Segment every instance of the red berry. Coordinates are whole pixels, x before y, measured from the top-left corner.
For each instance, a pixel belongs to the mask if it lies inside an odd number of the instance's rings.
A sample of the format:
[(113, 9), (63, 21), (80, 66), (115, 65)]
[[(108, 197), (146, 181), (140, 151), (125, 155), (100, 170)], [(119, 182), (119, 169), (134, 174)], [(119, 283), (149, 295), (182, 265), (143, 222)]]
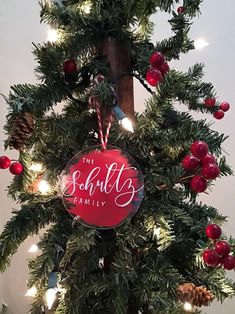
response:
[(223, 269), (230, 270), (231, 270), (235, 268), (235, 257), (231, 255), (229, 255), (225, 257), (221, 260), (221, 265), (225, 268)]
[(206, 233), (207, 237), (214, 240), (220, 238), (220, 237), (222, 233), (222, 229), (218, 225), (214, 224), (211, 224), (206, 227)]
[(213, 180), (217, 178), (220, 174), (220, 168), (214, 163), (210, 163), (208, 164), (204, 166), (203, 165), (202, 172), (202, 176), (209, 180)]
[(212, 249), (206, 249), (208, 250), (204, 251), (203, 255), (203, 259), (204, 261), (207, 265), (215, 267), (219, 265), (220, 261), (220, 257), (216, 251)]
[(215, 164), (217, 163), (216, 159), (213, 155), (209, 154), (206, 155), (206, 156), (201, 159), (201, 164), (204, 166), (208, 164), (214, 163)]
[(229, 244), (225, 241), (217, 241), (215, 245), (215, 249), (218, 254), (224, 257), (228, 255), (229, 255), (230, 251), (231, 253), (231, 248)]
[(75, 60), (71, 59), (72, 60), (66, 60), (63, 65), (63, 69), (66, 74), (72, 74), (77, 72), (77, 65)]
[(7, 156), (1, 156), (0, 159), (0, 169), (6, 169), (10, 167), (11, 161)]
[(208, 145), (203, 141), (196, 141), (191, 145), (190, 149), (191, 153), (195, 156), (201, 159), (202, 158), (208, 153), (209, 149), (208, 150)]
[(167, 62), (165, 62), (160, 66), (158, 67), (160, 68), (158, 68), (161, 73), (163, 76), (167, 73), (169, 72), (170, 68)]
[(189, 155), (187, 156), (182, 160), (183, 168), (188, 171), (192, 171), (198, 168), (200, 161), (199, 159), (194, 156), (191, 156)]
[(222, 102), (219, 107), (221, 110), (225, 112), (229, 110), (230, 108), (230, 104), (227, 102)]
[(213, 98), (206, 98), (204, 101), (205, 106), (207, 107), (211, 107), (215, 106), (216, 102), (216, 100), (213, 96)]
[(20, 175), (18, 174), (22, 173), (23, 169), (23, 167), (21, 163), (20, 162), (16, 162), (12, 164), (11, 164), (10, 168), (10, 172), (14, 175)]
[(219, 110), (215, 112), (214, 115), (215, 119), (220, 120), (224, 117), (224, 111), (223, 110)]
[(183, 8), (185, 7), (181, 6), (177, 8), (177, 10), (178, 14), (183, 14), (185, 9)]
[(152, 86), (157, 86), (162, 79), (162, 75), (160, 71), (158, 70), (153, 69), (149, 69), (146, 74), (146, 79), (148, 83)]
[(191, 181), (190, 186), (193, 191), (197, 193), (201, 193), (205, 191), (207, 188), (207, 183), (206, 179), (199, 175), (197, 175), (193, 177)]
[(162, 66), (165, 61), (164, 55), (161, 52), (155, 51), (150, 57), (149, 61), (151, 66), (155, 68), (157, 68), (161, 66)]

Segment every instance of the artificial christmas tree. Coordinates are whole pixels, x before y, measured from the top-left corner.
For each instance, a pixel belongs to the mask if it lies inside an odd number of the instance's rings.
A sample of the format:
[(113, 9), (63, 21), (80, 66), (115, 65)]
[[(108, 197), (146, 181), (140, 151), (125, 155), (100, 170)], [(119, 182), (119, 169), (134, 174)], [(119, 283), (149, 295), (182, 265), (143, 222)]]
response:
[[(189, 284), (194, 289), (189, 298), (194, 306), (208, 305), (213, 298), (222, 300), (235, 294), (235, 285), (225, 277), (224, 269), (234, 269), (233, 253), (222, 259), (215, 250), (218, 267), (210, 267), (201, 261), (203, 252), (214, 248), (214, 243), (206, 237), (205, 228), (212, 223), (222, 223), (225, 219), (214, 208), (196, 203), (196, 192), (202, 192), (200, 184), (195, 185), (195, 177), (204, 183), (203, 191), (210, 183), (203, 177), (202, 168), (208, 164), (218, 165), (220, 176), (230, 174), (231, 170), (222, 154), (221, 146), (226, 137), (211, 130), (205, 121), (194, 121), (190, 114), (176, 111), (175, 102), (179, 101), (190, 109), (213, 114), (219, 111), (216, 103), (212, 106), (205, 103), (205, 99), (216, 99), (212, 84), (202, 82), (203, 65), (197, 64), (186, 73), (167, 69), (155, 89), (150, 89), (145, 79), (150, 66), (149, 59), (158, 52), (168, 62), (193, 48), (193, 44), (187, 37), (191, 20), (199, 11), (200, 0), (185, 0), (182, 9), (175, 12), (174, 7), (179, 1), (59, 1), (42, 1), (41, 19), (59, 29), (60, 41), (35, 46), (35, 52), (38, 62), (37, 72), (41, 79), (41, 85), (14, 85), (7, 101), (11, 109), (6, 127), (8, 134), (12, 135), (13, 123), (19, 115), (19, 107), (24, 112), (31, 113), (35, 120), (30, 138), (24, 138), (19, 160), (23, 166), (23, 172), (13, 180), (8, 192), (23, 206), (7, 224), (0, 238), (0, 270), (4, 270), (20, 244), (27, 236), (36, 233), (44, 226), (48, 226), (39, 244), (41, 255), (29, 262), (30, 270), (29, 287), (35, 286), (38, 291), (30, 313), (42, 313), (51, 310), (57, 313), (115, 313), (119, 314), (156, 313), (182, 313), (184, 299), (178, 295), (178, 287)], [(153, 45), (149, 39), (151, 31), (150, 15), (158, 11), (172, 12), (171, 26), (174, 33), (173, 37)], [(137, 78), (152, 95), (143, 114), (134, 114), (133, 77)], [(198, 167), (182, 167), (182, 161), (190, 152), (190, 145), (200, 142), (191, 152), (198, 158)], [(114, 119), (113, 114), (125, 126), (124, 119), (132, 119), (135, 133), (124, 131)], [(60, 101), (64, 101), (63, 111), (58, 115), (50, 110)], [(44, 164), (39, 174), (34, 173), (32, 165), (37, 162)], [(204, 164), (208, 151), (216, 158)], [(110, 159), (107, 168), (103, 163), (107, 154)], [(122, 208), (122, 220), (116, 219), (115, 214), (119, 215)], [(231, 249), (234, 242), (230, 239)], [(98, 169), (96, 153), (99, 161)]]

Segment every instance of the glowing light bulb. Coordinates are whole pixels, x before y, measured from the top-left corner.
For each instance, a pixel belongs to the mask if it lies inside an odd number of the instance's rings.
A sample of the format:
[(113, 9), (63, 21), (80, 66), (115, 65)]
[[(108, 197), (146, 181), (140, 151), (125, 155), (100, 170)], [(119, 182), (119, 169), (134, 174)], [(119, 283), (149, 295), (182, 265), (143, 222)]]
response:
[(29, 288), (25, 294), (26, 297), (35, 297), (37, 293), (37, 288), (34, 286), (30, 288), (30, 290)]
[(51, 188), (48, 182), (49, 181), (47, 181), (43, 179), (42, 179), (38, 185), (38, 189), (41, 194), (46, 194), (50, 192)]
[(159, 238), (161, 233), (161, 229), (159, 227), (155, 227), (153, 231), (153, 235), (158, 238)]
[(85, 14), (89, 14), (91, 11), (91, 3), (87, 2), (86, 2), (82, 5), (81, 9)]
[(58, 33), (57, 30), (53, 29), (50, 28), (48, 31), (48, 33), (47, 40), (51, 42), (55, 42), (57, 41), (59, 36), (58, 37)]
[(30, 253), (34, 253), (38, 252), (39, 248), (36, 244), (34, 244), (29, 248), (28, 252)]
[(194, 45), (196, 50), (200, 50), (208, 46), (209, 44), (206, 40), (202, 38), (198, 38), (198, 39), (194, 41)]
[(41, 172), (43, 168), (43, 165), (39, 163), (34, 163), (34, 165), (33, 163), (29, 169), (35, 172)]
[(120, 122), (120, 123), (124, 129), (125, 129), (133, 133), (134, 133), (133, 125), (131, 121), (128, 117), (123, 118)]
[(192, 304), (191, 304), (187, 302), (185, 302), (184, 305), (184, 310), (187, 311), (192, 311), (193, 307)]
[(46, 292), (46, 301), (48, 309), (51, 310), (52, 307), (56, 299), (56, 297), (58, 289), (56, 288), (49, 288)]

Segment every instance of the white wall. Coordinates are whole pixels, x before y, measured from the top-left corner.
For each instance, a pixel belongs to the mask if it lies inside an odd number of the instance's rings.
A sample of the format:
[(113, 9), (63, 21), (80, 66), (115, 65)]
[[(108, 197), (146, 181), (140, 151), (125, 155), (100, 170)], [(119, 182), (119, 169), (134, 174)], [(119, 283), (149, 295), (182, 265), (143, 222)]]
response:
[[(194, 51), (183, 57), (178, 61), (170, 64), (174, 67), (185, 70), (194, 63), (199, 61), (206, 63), (206, 79), (213, 82), (217, 90), (220, 99), (229, 101), (232, 105), (231, 111), (226, 114), (226, 118), (221, 121), (214, 120), (214, 128), (231, 136), (224, 146), (225, 150), (230, 154), (229, 159), (235, 170), (235, 130), (233, 119), (235, 112), (235, 91), (233, 84), (235, 69), (234, 57), (235, 41), (234, 35), (235, 31), (234, 15), (235, 7), (235, 2), (231, 0), (204, 1), (203, 14), (193, 27), (191, 34), (192, 39), (203, 36), (210, 42), (210, 46), (201, 51)], [(36, 0), (9, 0), (5, 1), (0, 0), (0, 92), (7, 95), (10, 85), (18, 83), (35, 82), (33, 70), (34, 64), (31, 42), (40, 42), (46, 39), (46, 33), (47, 27), (39, 24), (39, 7)], [(17, 314), (25, 314), (26, 310), (27, 298), (23, 296), (26, 290), (27, 268), (26, 260), (29, 256), (27, 250), (34, 240), (29, 238), (13, 259), (12, 266), (4, 275), (0, 276), (0, 301), (2, 296), (9, 305), (8, 313)], [(217, 182), (211, 193), (202, 197), (204, 201), (220, 209), (223, 214), (231, 216), (224, 229), (227, 233), (235, 235), (234, 225), (235, 221), (234, 198), (233, 198), (235, 179), (231, 177)], [(11, 177), (8, 172), (2, 170), (0, 184), (1, 213), (0, 218), (0, 231), (10, 215), (11, 207), (18, 208), (7, 197), (5, 190)], [(220, 314), (222, 310), (226, 314), (234, 314), (235, 299), (228, 301), (222, 308), (215, 302), (210, 309), (205, 309), (206, 313)], [(163, 38), (169, 31), (169, 27), (166, 22), (167, 15), (157, 17), (158, 28), (154, 38)], [(136, 87), (136, 107), (141, 108), (144, 99), (148, 93)], [(5, 103), (0, 99), (1, 109), (0, 128), (3, 128), (7, 111)], [(1, 142), (4, 138), (4, 133), (0, 132)], [(0, 148), (0, 155), (3, 155), (3, 144)], [(11, 156), (18, 155), (14, 152), (6, 153)]]

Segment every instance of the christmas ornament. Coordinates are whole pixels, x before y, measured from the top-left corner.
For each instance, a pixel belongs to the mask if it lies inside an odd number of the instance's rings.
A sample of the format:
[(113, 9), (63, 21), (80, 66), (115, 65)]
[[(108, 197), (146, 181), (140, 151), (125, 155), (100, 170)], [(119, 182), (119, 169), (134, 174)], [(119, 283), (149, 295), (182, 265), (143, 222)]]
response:
[(220, 168), (214, 163), (210, 163), (203, 166), (202, 171), (202, 176), (207, 179), (209, 180), (213, 180), (217, 178), (220, 174)]
[(73, 59), (69, 60), (66, 60), (63, 65), (63, 70), (65, 74), (73, 74), (77, 72), (77, 65), (75, 60)]
[(203, 255), (203, 259), (205, 263), (209, 266), (215, 267), (219, 265), (220, 261), (220, 257), (216, 251), (212, 249), (206, 249), (208, 250), (204, 251)]
[(20, 150), (27, 142), (27, 141), (32, 134), (34, 130), (34, 126), (35, 122), (33, 114), (29, 112), (23, 112), (15, 118), (12, 124), (12, 128), (10, 132), (10, 135), (8, 139), (9, 146), (18, 150)]
[(214, 107), (216, 103), (216, 99), (214, 97), (212, 98), (206, 98), (204, 101), (205, 106), (208, 107)]
[(207, 183), (206, 179), (199, 175), (195, 175), (192, 179), (190, 185), (191, 189), (195, 192), (197, 193), (201, 193), (205, 191), (207, 188)]
[(185, 7), (181, 6), (177, 8), (177, 10), (178, 14), (183, 14), (185, 9), (183, 8)]
[(229, 255), (225, 257), (221, 260), (221, 265), (222, 265), (224, 269), (229, 270), (231, 270), (235, 268), (235, 257), (231, 255)]
[(208, 146), (204, 141), (196, 141), (191, 145), (190, 150), (192, 154), (200, 159), (204, 157), (205, 157), (205, 156), (208, 152), (209, 151)]
[(12, 174), (14, 175), (18, 175), (22, 173), (23, 169), (23, 167), (21, 163), (19, 162), (15, 162), (11, 164), (10, 169), (9, 169)]
[(1, 156), (0, 159), (0, 169), (6, 169), (10, 167), (11, 161), (7, 156)]
[(224, 111), (223, 110), (219, 110), (215, 112), (214, 111), (214, 115), (215, 119), (220, 120), (224, 117)]
[(193, 171), (199, 167), (200, 161), (199, 159), (194, 156), (191, 156), (189, 155), (185, 157), (182, 162), (183, 166), (184, 169), (188, 171)]
[(159, 69), (157, 68), (161, 66), (164, 64), (165, 60), (164, 56), (161, 52), (155, 51), (150, 57), (149, 61), (151, 66), (155, 69), (155, 68)]
[(229, 255), (230, 251), (231, 253), (231, 248), (229, 244), (225, 241), (224, 241), (220, 240), (222, 241), (217, 241), (215, 244), (215, 249), (218, 254), (224, 257), (228, 255)]
[(143, 180), (143, 176), (139, 167), (133, 158), (124, 151), (114, 147), (109, 147), (105, 150), (99, 146), (95, 146), (87, 149), (82, 152), (77, 154), (68, 164), (62, 176), (62, 187), (63, 199), (70, 213), (76, 216), (79, 221), (84, 224), (91, 227), (104, 229), (116, 227), (135, 214), (139, 207), (143, 198), (143, 191), (144, 185)]
[(230, 108), (230, 104), (227, 102), (222, 102), (219, 107), (221, 110), (225, 112), (229, 110)]
[(218, 225), (214, 224), (211, 224), (206, 227), (206, 234), (209, 239), (213, 239), (214, 240), (219, 239), (222, 233), (222, 229)]
[(154, 87), (156, 87), (162, 79), (163, 78), (161, 72), (159, 70), (153, 69), (149, 69), (146, 74), (146, 79), (149, 84)]
[(215, 163), (213, 164), (217, 164), (216, 158), (212, 155), (210, 154), (206, 154), (208, 155), (204, 155), (206, 156), (202, 158), (201, 161), (202, 166), (204, 166), (208, 164)]
[(170, 68), (167, 62), (165, 62), (160, 66), (159, 66), (158, 70), (161, 72), (162, 76), (164, 76), (169, 72)]
[(214, 297), (213, 296), (211, 292), (204, 287), (202, 286), (197, 287), (192, 283), (184, 283), (177, 287), (176, 292), (177, 292), (177, 296), (180, 301), (184, 303), (186, 302), (198, 307), (207, 306), (212, 302)]

